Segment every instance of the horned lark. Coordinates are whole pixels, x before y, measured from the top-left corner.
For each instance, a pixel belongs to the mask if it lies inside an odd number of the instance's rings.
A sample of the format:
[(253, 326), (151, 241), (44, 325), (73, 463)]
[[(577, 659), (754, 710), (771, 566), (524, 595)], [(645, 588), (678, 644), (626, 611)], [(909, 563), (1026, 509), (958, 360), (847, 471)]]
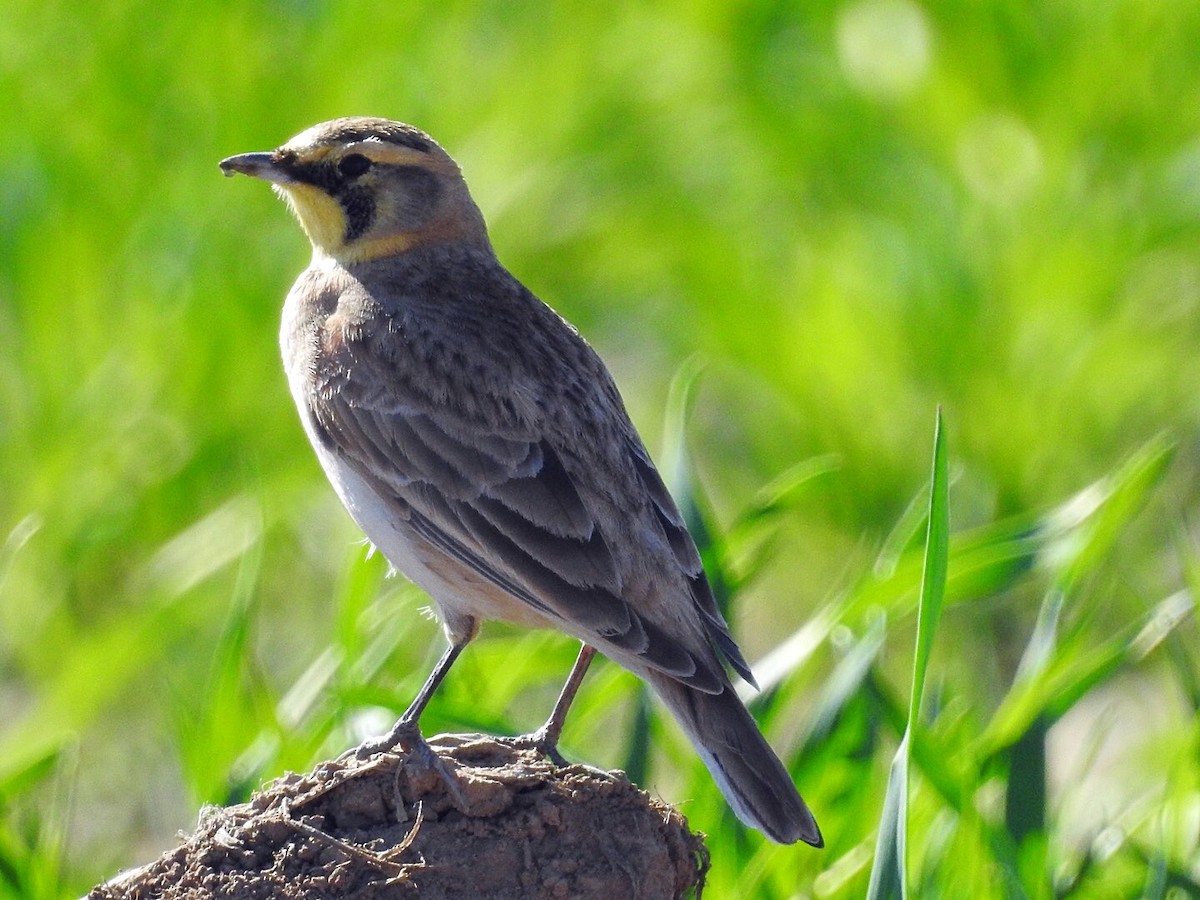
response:
[(431, 595), (451, 645), (391, 734), (362, 746), (365, 753), (420, 740), (417, 720), (440, 680), (486, 618), (561, 630), (584, 642), (580, 657), (539, 740), (552, 753), (568, 706), (596, 649), (647, 681), (684, 729), (739, 818), (777, 842), (823, 845), (818, 825), (732, 687), (721, 659), (753, 685), (753, 676), (713, 598), (695, 544), (630, 419), (606, 366), (576, 331), (510, 274), (495, 257), (484, 222), (456, 163), (432, 138), (414, 127), (381, 118), (343, 118), (313, 126), (274, 151), (242, 154), (221, 161), (221, 169), (269, 181), (290, 206), (314, 247), (313, 261), (286, 296), (280, 340), (288, 378), (304, 427), (326, 473), (352, 517), (392, 564)]

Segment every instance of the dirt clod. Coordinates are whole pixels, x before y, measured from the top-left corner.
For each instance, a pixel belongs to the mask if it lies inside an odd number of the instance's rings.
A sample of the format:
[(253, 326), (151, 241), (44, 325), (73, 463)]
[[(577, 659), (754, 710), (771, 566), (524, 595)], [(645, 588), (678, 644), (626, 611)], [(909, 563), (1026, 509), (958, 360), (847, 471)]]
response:
[(306, 900), (474, 897), (482, 900), (588, 898), (654, 900), (699, 895), (708, 859), (706, 848), (679, 813), (636, 789), (621, 772), (607, 773), (581, 766), (558, 767), (535, 751), (479, 735), (440, 735), (429, 742), (458, 785), (454, 797), (440, 773), (401, 753), (322, 763), (307, 775), (286, 774), (237, 807), (204, 810), (196, 832), (181, 845), (147, 866), (125, 873), (91, 891), (87, 900), (199, 900), (203, 898)]

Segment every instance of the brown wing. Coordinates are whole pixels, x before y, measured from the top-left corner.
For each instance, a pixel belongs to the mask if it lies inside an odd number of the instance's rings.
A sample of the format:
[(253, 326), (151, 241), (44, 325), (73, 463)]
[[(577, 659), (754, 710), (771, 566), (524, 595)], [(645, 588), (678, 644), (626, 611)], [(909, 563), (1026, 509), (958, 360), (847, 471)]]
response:
[[(644, 664), (704, 692), (720, 692), (726, 679), (713, 653), (688, 647), (627, 600), (628, 573), (614, 548), (623, 537), (610, 529), (658, 529), (669, 549), (657, 563), (678, 566), (709, 638), (745, 678), (750, 673), (713, 599), (695, 547), (673, 502), (636, 434), (604, 365), (571, 328), (520, 286), (523, 321), (501, 335), (459, 309), (449, 327), (445, 304), (390, 313), (375, 310), (373, 328), (344, 328), (318, 353), (308, 405), (320, 439), (368, 482), (395, 519), (432, 547), (546, 616), (593, 637), (592, 643), (636, 657)], [(597, 515), (597, 497), (638, 497), (628, 516), (648, 519), (644, 524)], [(435, 353), (445, 327), (457, 328), (458, 353)], [(558, 346), (531, 345), (522, 338), (533, 329)], [(590, 450), (572, 458), (564, 441)]]

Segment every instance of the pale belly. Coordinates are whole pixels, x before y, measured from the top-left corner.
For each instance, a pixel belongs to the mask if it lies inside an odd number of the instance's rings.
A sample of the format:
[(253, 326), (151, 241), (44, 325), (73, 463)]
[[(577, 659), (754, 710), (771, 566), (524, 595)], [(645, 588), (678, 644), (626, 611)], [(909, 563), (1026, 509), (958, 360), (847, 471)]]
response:
[(480, 620), (499, 619), (528, 627), (563, 627), (563, 623), (551, 621), (529, 605), (509, 594), (470, 568), (442, 552), (411, 532), (407, 525), (357, 472), (318, 441), (303, 410), (305, 429), (330, 482), (348, 512), (370, 541), (385, 557), (393, 567), (429, 594), (435, 605), (451, 640), (473, 636)]

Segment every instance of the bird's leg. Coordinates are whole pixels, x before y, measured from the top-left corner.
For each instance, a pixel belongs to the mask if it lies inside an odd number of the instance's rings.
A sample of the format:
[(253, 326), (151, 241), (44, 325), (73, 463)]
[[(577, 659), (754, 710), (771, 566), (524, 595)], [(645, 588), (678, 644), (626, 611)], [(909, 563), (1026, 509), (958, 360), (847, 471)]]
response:
[(438, 662), (407, 709), (387, 734), (375, 739), (365, 741), (352, 751), (361, 759), (391, 749), (403, 743), (417, 749), (423, 745), (426, 752), (431, 753), (420, 732), (419, 719), (441, 682), (470, 639), (469, 637), (452, 642)]
[(584, 643), (557, 700), (549, 718), (542, 727), (521, 741), (536, 748), (560, 766), (566, 765), (567, 761), (559, 754), (557, 747), (568, 711), (584, 679), (596, 650), (588, 644)]
[(471, 638), (471, 631), (464, 636), (455, 638), (442, 656), (408, 708), (388, 733), (379, 738), (367, 740), (341, 757), (353, 756), (359, 759), (365, 759), (378, 753), (389, 751), (402, 744), (422, 765), (438, 773), (448, 793), (461, 810), (467, 810), (469, 804), (455, 776), (425, 740), (420, 732), (419, 719), (434, 693), (455, 661)]

